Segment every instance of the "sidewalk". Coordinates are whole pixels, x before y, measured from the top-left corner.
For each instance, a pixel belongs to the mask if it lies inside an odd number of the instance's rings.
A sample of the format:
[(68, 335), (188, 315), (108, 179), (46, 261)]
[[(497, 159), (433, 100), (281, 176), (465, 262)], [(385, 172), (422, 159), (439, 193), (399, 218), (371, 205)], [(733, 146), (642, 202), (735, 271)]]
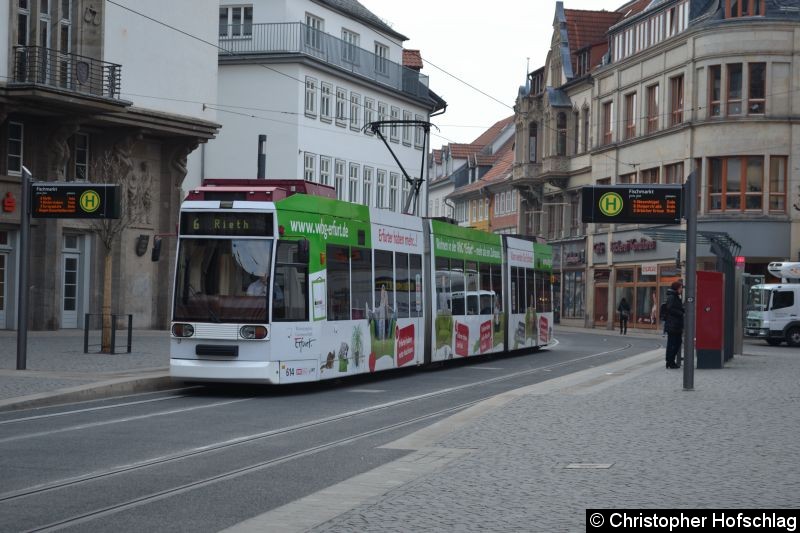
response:
[(796, 431), (800, 424), (800, 350), (747, 341), (744, 351), (720, 370), (695, 370), (694, 391), (682, 389), (682, 370), (665, 370), (662, 349), (502, 394), (385, 447), (410, 451), (406, 457), (234, 526), (228, 532), (282, 531), (345, 532), (427, 531), (492, 532), (584, 531), (586, 508), (624, 509), (651, 508), (797, 508), (800, 504), (800, 440)]
[[(118, 332), (117, 354), (99, 354), (99, 346), (90, 346), (90, 353), (83, 353), (83, 330), (28, 331), (26, 370), (17, 370), (17, 331), (1, 330), (0, 335), (0, 411), (4, 410), (95, 398), (139, 390), (151, 390), (168, 386), (169, 346), (169, 332), (157, 330), (134, 330), (132, 334), (132, 353), (125, 353), (127, 337)], [(93, 331), (90, 337), (90, 343), (99, 344), (99, 332)]]

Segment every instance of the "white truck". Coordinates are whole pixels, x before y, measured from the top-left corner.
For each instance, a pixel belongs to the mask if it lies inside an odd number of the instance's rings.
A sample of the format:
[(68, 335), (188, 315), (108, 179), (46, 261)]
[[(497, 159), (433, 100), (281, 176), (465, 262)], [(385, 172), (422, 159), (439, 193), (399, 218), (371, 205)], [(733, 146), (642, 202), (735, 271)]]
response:
[(773, 275), (782, 279), (781, 283), (755, 285), (751, 287), (748, 298), (745, 332), (745, 336), (763, 338), (768, 344), (776, 346), (784, 342), (793, 347), (800, 347), (800, 262), (773, 262), (768, 265), (768, 271)]

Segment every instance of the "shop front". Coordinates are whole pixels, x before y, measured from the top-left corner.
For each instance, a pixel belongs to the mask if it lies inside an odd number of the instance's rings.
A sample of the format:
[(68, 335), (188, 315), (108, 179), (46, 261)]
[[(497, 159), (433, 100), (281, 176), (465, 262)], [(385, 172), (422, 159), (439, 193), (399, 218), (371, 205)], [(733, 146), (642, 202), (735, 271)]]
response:
[(649, 238), (637, 232), (617, 232), (608, 237), (596, 239), (593, 248), (593, 266), (590, 270), (592, 283), (593, 305), (592, 319), (595, 327), (611, 329), (619, 325), (619, 315), (617, 308), (624, 297), (631, 307), (628, 327), (649, 330), (657, 329), (660, 323), (659, 310), (660, 303), (666, 299), (666, 292), (672, 282), (682, 278), (682, 273), (675, 260), (679, 247), (678, 243), (660, 242)]
[(583, 327), (585, 323), (586, 309), (585, 305), (586, 285), (586, 240), (583, 238), (578, 240), (553, 244), (554, 252), (554, 297), (557, 301), (558, 317), (561, 324)]

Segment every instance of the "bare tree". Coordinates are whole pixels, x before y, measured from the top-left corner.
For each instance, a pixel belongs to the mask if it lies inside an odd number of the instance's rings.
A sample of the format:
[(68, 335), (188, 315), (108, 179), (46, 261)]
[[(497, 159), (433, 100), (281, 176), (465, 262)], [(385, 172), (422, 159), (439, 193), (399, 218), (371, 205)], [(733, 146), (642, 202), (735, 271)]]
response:
[(92, 219), (90, 224), (104, 246), (104, 265), (103, 298), (101, 315), (102, 325), (101, 350), (104, 353), (112, 353), (111, 337), (112, 319), (111, 311), (112, 301), (113, 249), (115, 243), (119, 242), (123, 233), (131, 224), (145, 218), (150, 201), (141, 201), (140, 192), (143, 188), (139, 185), (140, 177), (135, 174), (131, 154), (134, 145), (141, 137), (137, 135), (131, 135), (124, 138), (109, 150), (103, 152), (91, 162), (91, 174), (93, 182), (119, 185), (120, 205), (120, 218), (112, 219)]

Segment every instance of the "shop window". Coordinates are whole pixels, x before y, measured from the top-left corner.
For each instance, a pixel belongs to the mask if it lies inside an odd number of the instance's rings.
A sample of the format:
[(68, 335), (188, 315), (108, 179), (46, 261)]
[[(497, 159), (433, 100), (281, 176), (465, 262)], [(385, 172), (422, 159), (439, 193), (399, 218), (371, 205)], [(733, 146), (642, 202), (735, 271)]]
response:
[(777, 212), (786, 213), (787, 167), (787, 157), (777, 156), (770, 156), (770, 163), (769, 200), (769, 210), (772, 212)]
[(618, 268), (616, 271), (616, 283), (633, 283), (634, 279), (634, 272), (633, 268)]

